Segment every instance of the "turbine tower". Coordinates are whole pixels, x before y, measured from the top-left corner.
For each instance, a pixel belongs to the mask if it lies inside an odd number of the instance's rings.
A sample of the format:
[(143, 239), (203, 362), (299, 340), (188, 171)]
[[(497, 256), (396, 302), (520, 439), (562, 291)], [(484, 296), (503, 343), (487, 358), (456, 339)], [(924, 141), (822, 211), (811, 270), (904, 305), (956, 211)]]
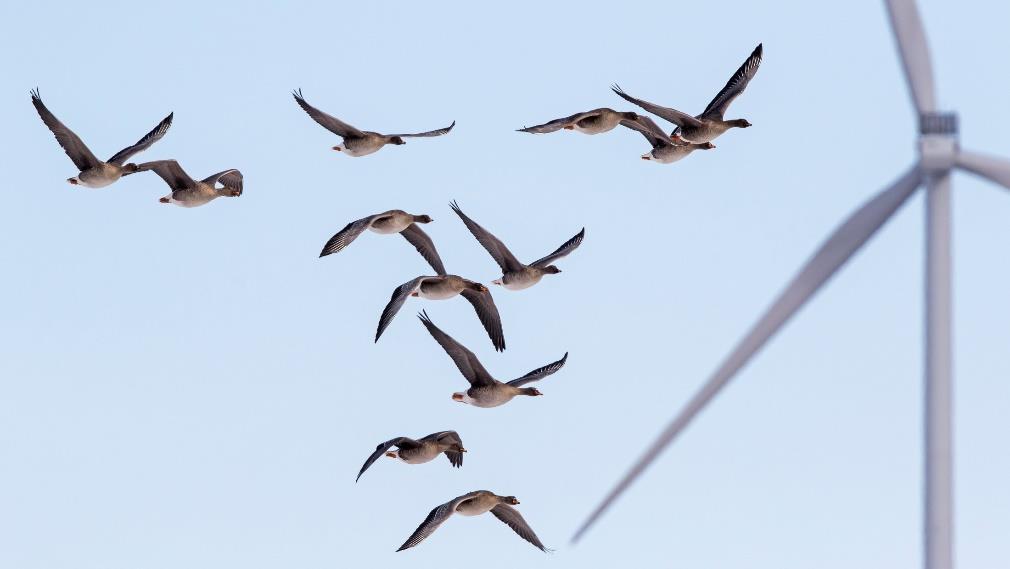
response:
[(893, 183), (860, 207), (825, 241), (706, 382), (579, 528), (572, 541), (578, 541), (604, 512), (613, 503), (783, 325), (879, 230), (920, 186), (926, 193), (925, 341), (924, 438), (924, 565), (926, 569), (952, 569), (953, 561), (951, 317), (951, 240), (950, 173), (955, 169), (965, 170), (1010, 189), (1010, 161), (961, 150), (957, 137), (958, 123), (956, 114), (936, 110), (932, 67), (922, 23), (914, 0), (884, 0), (888, 12), (913, 103), (919, 119), (918, 160)]

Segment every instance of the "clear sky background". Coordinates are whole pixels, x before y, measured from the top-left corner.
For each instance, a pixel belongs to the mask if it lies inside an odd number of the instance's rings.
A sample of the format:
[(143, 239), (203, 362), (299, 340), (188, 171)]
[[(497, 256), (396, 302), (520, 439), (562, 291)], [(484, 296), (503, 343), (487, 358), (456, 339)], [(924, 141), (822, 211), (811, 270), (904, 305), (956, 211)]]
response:
[[(664, 2), (651, 5), (523, 3), (285, 4), (182, 2), (5, 3), (0, 10), (0, 47), (5, 60), (0, 106), (3, 205), (0, 210), (0, 566), (21, 569), (441, 567), (617, 567), (884, 568), (920, 566), (923, 201), (916, 196), (779, 335), (576, 548), (567, 543), (577, 526), (839, 221), (913, 162), (915, 122), (881, 2)], [(957, 555), (960, 567), (1001, 568), (1010, 556), (1010, 416), (1010, 193), (966, 175), (955, 175), (955, 273)], [(488, 283), (500, 274), (495, 264), (447, 207), (452, 198), (527, 261), (540, 257), (586, 226), (583, 247), (560, 263), (563, 273), (521, 293), (494, 290), (509, 348), (496, 355), (466, 301), (409, 301), (378, 344), (372, 342), (376, 321), (393, 287), (430, 269), (402, 239), (368, 233), (339, 255), (317, 259), (322, 244), (349, 221), (394, 207), (435, 217), (428, 230), (450, 271)], [(927, 0), (920, 3), (936, 67), (940, 105), (960, 111), (965, 147), (1010, 156), (1005, 2)], [(526, 135), (513, 129), (601, 106), (631, 108), (608, 90), (613, 81), (638, 96), (698, 113), (760, 41), (766, 49), (760, 72), (728, 114), (754, 123), (674, 166), (644, 163), (645, 140), (636, 133)], [(235, 166), (245, 174), (245, 195), (190, 210), (158, 204), (168, 187), (153, 174), (134, 175), (100, 191), (68, 186), (76, 171), (30, 105), (29, 89), (38, 86), (48, 107), (105, 159), (175, 112), (173, 129), (139, 160), (176, 158), (194, 178)], [(449, 398), (466, 383), (413, 315), (422, 308), (504, 380), (571, 353), (567, 367), (538, 386), (546, 395), (490, 410), (465, 407)], [(492, 517), (452, 519), (417, 549), (393, 553), (434, 505), (482, 487), (520, 497), (522, 513), (555, 555), (540, 554)], [(361, 128), (410, 133), (458, 122), (454, 132), (352, 160), (329, 149), (340, 140), (309, 120), (289, 96), (299, 86), (311, 103)], [(456, 428), (470, 450), (460, 471), (441, 460), (417, 467), (381, 460), (355, 485), (353, 476), (376, 443), (398, 435), (416, 436)]]

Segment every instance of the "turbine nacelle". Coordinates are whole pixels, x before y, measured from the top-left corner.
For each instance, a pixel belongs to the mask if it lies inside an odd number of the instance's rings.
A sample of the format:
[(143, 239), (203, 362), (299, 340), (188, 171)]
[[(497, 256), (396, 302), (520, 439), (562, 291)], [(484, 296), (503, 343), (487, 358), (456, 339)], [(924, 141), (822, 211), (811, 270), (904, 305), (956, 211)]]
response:
[(958, 116), (954, 113), (929, 112), (920, 114), (919, 126), (920, 132), (919, 143), (920, 163), (924, 173), (928, 175), (945, 173), (951, 170), (955, 165), (959, 151), (958, 130)]

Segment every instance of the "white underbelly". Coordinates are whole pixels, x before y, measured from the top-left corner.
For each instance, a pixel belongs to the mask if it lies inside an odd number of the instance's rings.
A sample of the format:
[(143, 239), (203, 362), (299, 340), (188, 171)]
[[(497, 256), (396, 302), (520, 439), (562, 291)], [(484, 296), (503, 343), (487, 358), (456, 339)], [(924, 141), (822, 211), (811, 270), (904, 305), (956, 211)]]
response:
[(595, 126), (591, 127), (582, 127), (574, 124), (574, 129), (579, 132), (585, 134), (589, 135), (593, 135), (607, 132), (614, 129), (616, 127), (616, 123), (612, 125)]
[(403, 457), (398, 452), (397, 457), (399, 460), (408, 464), (421, 464), (429, 462), (433, 460), (437, 455), (429, 456), (423, 456), (425, 455), (417, 456), (413, 456), (408, 459)]
[(78, 183), (83, 186), (90, 188), (102, 188), (112, 184), (116, 180), (108, 179), (102, 179), (87, 181), (85, 181), (78, 179)]
[(348, 148), (345, 144), (341, 144), (340, 147), (344, 153), (352, 157), (359, 157), (371, 154), (376, 152), (382, 148), (383, 144), (379, 143), (380, 144), (356, 145), (352, 148)]
[(400, 233), (410, 225), (410, 222), (403, 224), (388, 224), (384, 226), (377, 227), (375, 226), (370, 226), (368, 229), (373, 232), (381, 234), (385, 234)]
[(668, 164), (676, 162), (686, 157), (688, 153), (686, 152), (674, 151), (676, 152), (672, 152), (661, 154), (658, 158), (653, 154), (653, 160), (660, 163), (664, 164)]
[(518, 282), (504, 283), (502, 286), (508, 290), (512, 291), (516, 291), (526, 289), (531, 287), (539, 282), (539, 279), (534, 280), (529, 280)]
[(447, 299), (452, 298), (458, 295), (459, 293), (455, 291), (435, 292), (425, 292), (422, 290), (418, 290), (418, 296), (425, 299), (430, 300), (443, 300)]

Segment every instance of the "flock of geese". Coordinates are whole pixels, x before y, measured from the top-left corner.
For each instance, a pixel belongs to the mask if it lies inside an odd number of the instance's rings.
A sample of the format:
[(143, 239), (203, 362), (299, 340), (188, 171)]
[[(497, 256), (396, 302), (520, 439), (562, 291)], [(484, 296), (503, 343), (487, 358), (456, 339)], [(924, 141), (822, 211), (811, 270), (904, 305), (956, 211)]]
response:
[[(630, 96), (615, 84), (613, 91), (625, 100), (677, 126), (669, 135), (647, 116), (602, 107), (519, 130), (540, 135), (564, 129), (592, 135), (607, 132), (621, 126), (640, 132), (653, 148), (641, 158), (668, 164), (682, 159), (698, 149), (714, 149), (712, 141), (731, 128), (752, 126), (746, 119), (724, 119), (724, 113), (755, 75), (763, 57), (760, 43), (701, 114), (695, 116)], [(419, 226), (433, 221), (429, 215), (414, 215), (401, 210), (390, 210), (352, 221), (330, 239), (319, 254), (320, 258), (340, 252), (367, 230), (381, 234), (401, 234), (432, 268), (436, 274), (419, 276), (396, 287), (381, 314), (375, 334), (376, 343), (410, 296), (437, 301), (461, 296), (471, 304), (497, 352), (506, 349), (500, 316), (487, 286), (447, 272), (432, 240)], [(73, 131), (60, 122), (43, 103), (37, 89), (30, 94), (36, 111), (80, 172), (67, 180), (71, 184), (100, 189), (137, 172), (152, 171), (166, 182), (172, 191), (159, 201), (185, 207), (201, 206), (221, 196), (236, 197), (242, 195), (243, 177), (238, 169), (227, 169), (198, 181), (191, 178), (175, 160), (159, 160), (137, 164), (127, 160), (161, 140), (173, 123), (172, 113), (134, 144), (121, 150), (106, 161), (99, 160)], [(422, 311), (418, 316), (422, 325), (453, 361), (469, 385), (469, 389), (451, 394), (454, 401), (485, 408), (501, 406), (518, 396), (541, 396), (540, 390), (527, 385), (560, 371), (569, 355), (505, 383), (493, 377), (471, 351), (443, 331)], [(534, 286), (545, 276), (562, 272), (554, 263), (576, 250), (585, 238), (584, 228), (548, 255), (527, 264), (520, 261), (502, 241), (463, 212), (455, 201), (449, 206), (502, 270), (502, 277), (491, 282), (513, 292)], [(397, 551), (415, 547), (454, 514), (473, 516), (489, 512), (538, 549), (548, 551), (515, 507), (517, 498), (482, 490), (464, 494), (434, 508)], [(437, 130), (408, 134), (386, 134), (360, 130), (308, 104), (299, 89), (292, 94), (297, 104), (316, 122), (343, 139), (334, 149), (355, 158), (375, 153), (387, 145), (404, 145), (406, 138), (440, 136), (451, 132), (456, 122)], [(410, 464), (427, 463), (444, 453), (453, 467), (462, 467), (464, 447), (457, 431), (442, 431), (416, 439), (399, 436), (378, 444), (361, 468), (355, 481), (383, 455)]]

